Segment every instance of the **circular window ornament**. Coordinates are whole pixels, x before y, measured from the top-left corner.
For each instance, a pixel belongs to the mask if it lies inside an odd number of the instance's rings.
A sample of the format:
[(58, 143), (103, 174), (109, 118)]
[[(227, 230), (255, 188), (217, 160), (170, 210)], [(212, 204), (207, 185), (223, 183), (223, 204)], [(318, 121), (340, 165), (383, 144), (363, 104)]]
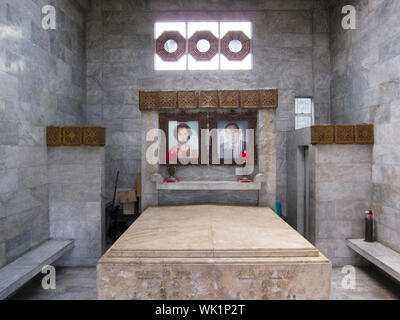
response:
[(231, 52), (236, 53), (240, 52), (241, 51), (243, 46), (242, 47), (242, 43), (238, 40), (231, 40), (229, 44), (229, 48)]
[(229, 31), (221, 40), (221, 52), (228, 60), (233, 61), (242, 61), (251, 51), (251, 40), (241, 31)]
[(209, 31), (196, 31), (193, 35), (189, 40), (189, 52), (195, 60), (200, 61), (210, 61), (218, 52), (218, 39)]
[(178, 45), (176, 41), (171, 39), (169, 40), (167, 40), (164, 45), (164, 49), (169, 53), (173, 53), (178, 49)]
[(205, 39), (202, 39), (197, 42), (197, 46), (196, 46), (199, 52), (204, 53), (208, 51), (209, 51), (209, 50), (211, 46), (210, 47), (210, 43), (209, 41)]
[(160, 56), (160, 58), (164, 61), (170, 62), (177, 61), (185, 54), (186, 48), (186, 41), (184, 37), (180, 33), (176, 31), (165, 31), (156, 41), (156, 54)]

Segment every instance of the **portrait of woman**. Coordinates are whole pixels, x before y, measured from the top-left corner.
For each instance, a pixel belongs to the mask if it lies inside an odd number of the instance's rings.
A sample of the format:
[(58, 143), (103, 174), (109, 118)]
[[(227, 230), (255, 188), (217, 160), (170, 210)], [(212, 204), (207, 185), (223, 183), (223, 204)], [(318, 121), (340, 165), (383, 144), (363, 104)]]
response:
[(179, 160), (197, 159), (199, 156), (199, 125), (197, 121), (180, 122), (174, 121), (169, 121), (169, 154), (175, 154)]

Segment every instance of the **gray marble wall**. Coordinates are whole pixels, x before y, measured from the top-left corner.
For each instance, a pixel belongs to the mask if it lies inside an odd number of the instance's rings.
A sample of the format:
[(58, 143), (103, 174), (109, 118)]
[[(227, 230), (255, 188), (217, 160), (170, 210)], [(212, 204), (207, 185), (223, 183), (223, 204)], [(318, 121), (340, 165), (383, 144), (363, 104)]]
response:
[[(106, 167), (107, 187), (107, 198), (111, 197), (114, 178), (117, 170), (121, 171), (119, 188), (135, 187), (137, 174), (141, 168), (141, 114), (138, 108), (138, 90), (173, 90), (275, 88), (279, 88), (279, 107), (276, 114), (276, 159), (277, 201), (282, 201), (284, 213), (286, 209), (286, 182), (287, 178), (286, 133), (294, 128), (294, 98), (298, 96), (316, 96), (316, 121), (326, 122), (329, 115), (329, 81), (327, 73), (329, 69), (328, 25), (324, 5), (318, 0), (211, 1), (171, 1), (167, 0), (139, 1), (117, 0), (113, 1), (93, 0), (87, 22), (87, 105), (86, 112), (88, 123), (101, 124), (107, 128)], [(154, 45), (153, 26), (155, 21), (170, 20), (197, 20), (249, 20), (253, 22), (253, 32), (254, 70), (247, 71), (154, 71)], [(225, 173), (216, 171), (214, 177), (223, 177)]]
[[(46, 125), (78, 125), (83, 123), (83, 106), (86, 100), (85, 25), (83, 8), (76, 1), (54, 0), (50, 1), (40, 0), (0, 0), (0, 267), (16, 258), (49, 237), (48, 175), (47, 168)], [(41, 28), (42, 6), (50, 3), (57, 7), (57, 30), (46, 31)]]
[[(346, 238), (364, 238), (365, 212), (372, 206), (372, 145), (339, 145), (335, 144), (327, 145), (311, 145), (311, 133), (310, 128), (298, 130), (289, 133), (287, 146), (288, 158), (288, 222), (310, 241), (325, 255), (330, 259), (335, 266), (341, 266), (349, 264), (358, 265), (363, 265), (363, 260), (346, 245)], [(309, 205), (308, 218), (305, 213), (305, 198), (304, 194), (305, 186), (305, 165), (304, 148), (308, 149), (309, 185)], [(305, 228), (308, 220), (309, 229)]]
[(105, 151), (103, 147), (64, 147), (50, 148), (48, 152), (49, 209), (50, 225), (50, 238), (74, 239), (74, 248), (63, 257), (56, 262), (58, 266), (96, 266), (98, 260), (104, 252), (105, 244), (105, 215), (103, 194), (105, 189)]
[(362, 259), (346, 245), (346, 238), (363, 238), (365, 225), (365, 211), (371, 207), (372, 187), (371, 165), (372, 151), (372, 145), (320, 145), (310, 146), (310, 241), (325, 255), (331, 260), (334, 266), (353, 265), (363, 265)]
[[(332, 95), (332, 120), (337, 123), (357, 123), (366, 122), (375, 124), (375, 142), (373, 153), (372, 181), (373, 185), (373, 202), (372, 206), (378, 222), (377, 231), (378, 240), (395, 250), (400, 251), (400, 148), (398, 143), (400, 136), (399, 126), (400, 122), (400, 27), (399, 19), (400, 13), (400, 0), (354, 0), (352, 1), (335, 1), (330, 13), (331, 29), (332, 79), (331, 91)], [(344, 31), (340, 26), (341, 15), (340, 10), (343, 4), (352, 4), (356, 6), (357, 12), (357, 30)]]

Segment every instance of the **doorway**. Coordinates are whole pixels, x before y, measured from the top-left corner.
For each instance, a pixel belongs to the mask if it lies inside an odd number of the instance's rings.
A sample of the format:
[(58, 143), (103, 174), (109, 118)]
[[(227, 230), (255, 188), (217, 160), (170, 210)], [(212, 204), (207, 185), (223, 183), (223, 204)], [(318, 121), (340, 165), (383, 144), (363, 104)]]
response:
[(297, 231), (301, 234), (308, 240), (310, 240), (310, 216), (309, 212), (310, 204), (310, 179), (309, 156), (309, 146), (302, 146), (298, 148), (297, 178)]

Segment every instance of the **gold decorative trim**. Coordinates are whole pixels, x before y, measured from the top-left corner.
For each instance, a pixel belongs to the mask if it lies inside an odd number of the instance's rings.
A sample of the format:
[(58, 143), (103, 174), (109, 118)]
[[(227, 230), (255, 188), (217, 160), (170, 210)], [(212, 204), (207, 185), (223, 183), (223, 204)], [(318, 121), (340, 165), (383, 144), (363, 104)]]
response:
[(60, 127), (47, 127), (47, 146), (51, 147), (60, 146), (62, 145), (62, 128)]
[(229, 109), (235, 109), (239, 108), (240, 92), (236, 90), (224, 90), (219, 92), (220, 94), (220, 108)]
[(159, 92), (159, 104), (158, 106), (159, 110), (167, 110), (176, 109), (177, 105), (177, 92), (175, 91), (163, 91)]
[(158, 110), (159, 104), (159, 92), (157, 91), (140, 91), (139, 94), (139, 109), (142, 111), (147, 111)]
[(66, 146), (78, 146), (82, 145), (82, 128), (80, 127), (64, 127), (63, 130), (63, 145)]
[(196, 91), (179, 91), (178, 94), (178, 108), (181, 109), (196, 109), (198, 105), (197, 100), (197, 95)]
[(183, 109), (215, 109), (219, 108), (224, 109), (278, 109), (278, 89), (263, 90), (231, 90), (179, 91), (139, 91), (139, 109), (142, 111), (149, 111)]
[(374, 144), (374, 125), (368, 124), (359, 124), (361, 125), (356, 125), (355, 130), (355, 142), (358, 144)]
[(217, 90), (213, 90), (215, 91), (200, 91), (199, 98), (199, 108), (206, 109), (213, 109), (218, 108), (219, 104), (219, 95)]
[(84, 127), (83, 130), (83, 144), (89, 146), (105, 146), (106, 142), (106, 129), (101, 127)]
[(335, 143), (338, 144), (353, 144), (355, 140), (354, 127), (354, 125), (336, 125), (335, 128)]
[(243, 90), (245, 91), (240, 91), (240, 104), (241, 108), (250, 109), (256, 109), (260, 107), (260, 91), (258, 90)]
[(332, 125), (316, 125), (311, 127), (311, 143), (314, 144), (333, 144), (334, 142), (334, 126)]
[(47, 134), (47, 146), (51, 147), (62, 146), (60, 145), (69, 146), (78, 146), (82, 145), (91, 146), (105, 146), (106, 142), (106, 129), (102, 127), (57, 127), (51, 126), (46, 128)]
[(270, 89), (266, 90), (260, 90), (260, 108), (269, 109), (277, 109), (278, 107), (278, 90), (276, 89)]

